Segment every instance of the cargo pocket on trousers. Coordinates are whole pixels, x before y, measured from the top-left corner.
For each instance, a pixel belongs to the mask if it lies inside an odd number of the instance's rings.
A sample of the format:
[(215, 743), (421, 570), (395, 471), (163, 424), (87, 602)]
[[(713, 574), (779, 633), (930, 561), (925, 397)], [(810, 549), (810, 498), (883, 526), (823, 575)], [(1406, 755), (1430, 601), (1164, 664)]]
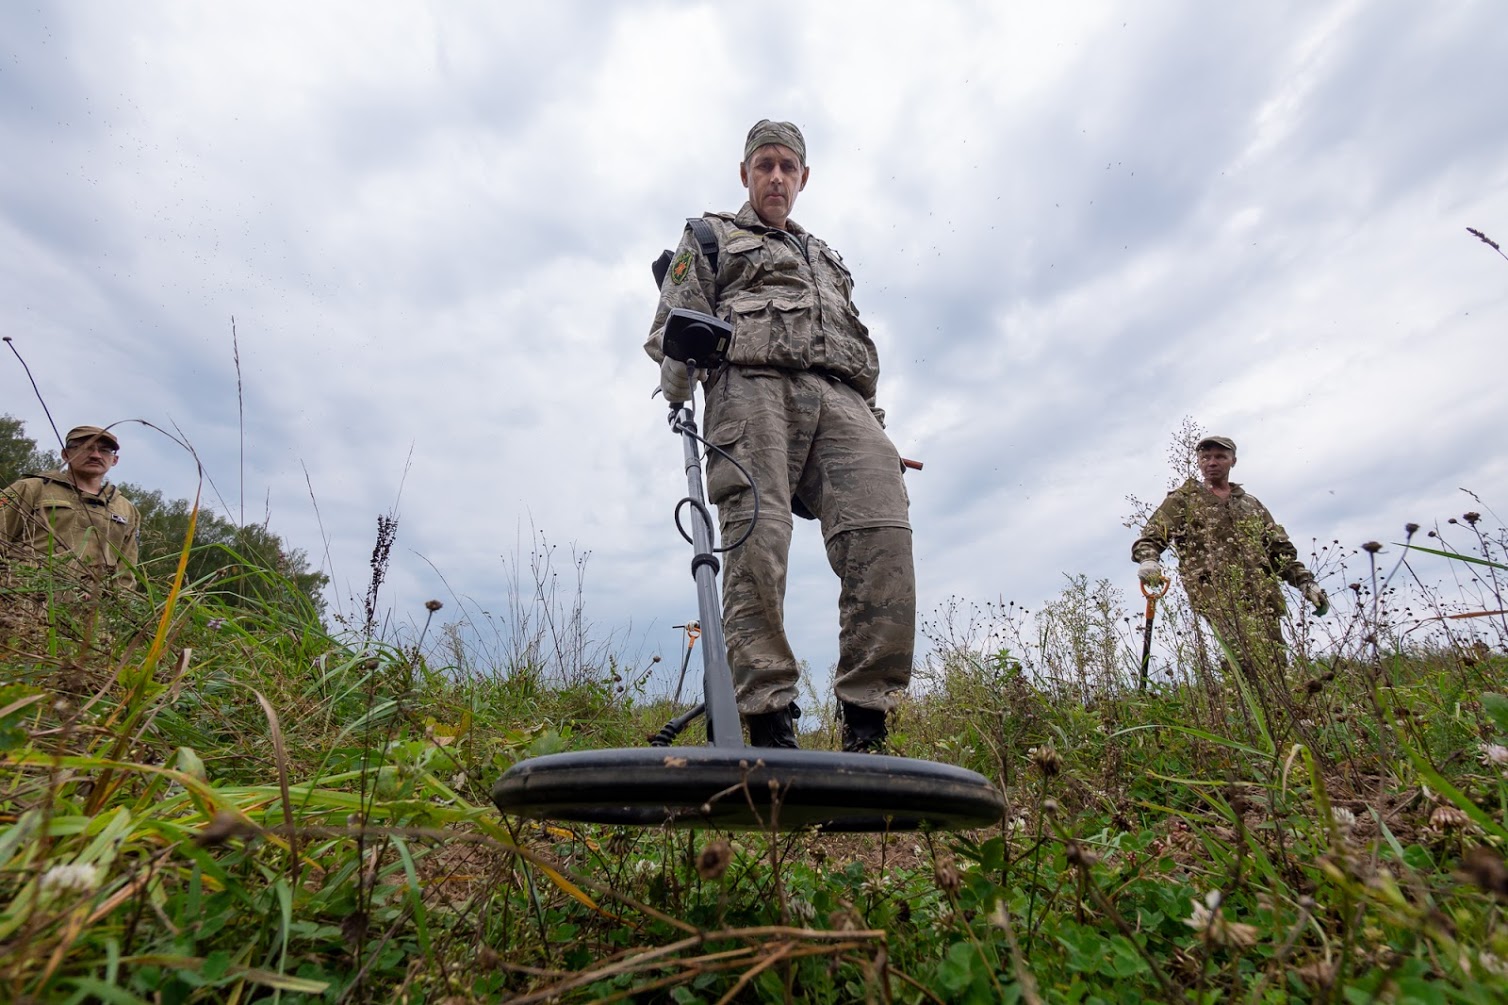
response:
[(737, 445), (744, 435), (747, 420), (739, 419), (721, 423), (708, 433), (707, 440), (711, 446), (707, 451), (707, 495), (710, 503), (721, 506), (730, 496), (748, 487), (748, 481), (742, 472), (723, 452), (738, 457)]

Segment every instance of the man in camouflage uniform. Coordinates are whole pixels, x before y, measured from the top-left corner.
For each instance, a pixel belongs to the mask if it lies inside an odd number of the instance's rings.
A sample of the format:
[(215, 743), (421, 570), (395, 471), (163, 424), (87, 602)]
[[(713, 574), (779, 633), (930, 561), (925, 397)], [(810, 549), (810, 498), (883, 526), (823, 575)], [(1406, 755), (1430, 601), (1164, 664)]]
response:
[(62, 455), (66, 469), (23, 477), (0, 492), (0, 567), (9, 579), (16, 579), (16, 569), (32, 568), (65, 575), (69, 583), (91, 593), (104, 584), (127, 589), (135, 587), (134, 569), (138, 556), (140, 517), (135, 507), (104, 477), (118, 462), (119, 441), (108, 430), (95, 426), (80, 426), (69, 431)]
[[(883, 430), (884, 414), (874, 403), (879, 369), (875, 346), (851, 299), (852, 277), (837, 253), (790, 219), (791, 208), (809, 178), (804, 138), (793, 124), (760, 120), (747, 135), (739, 176), (749, 199), (737, 213), (707, 213), (718, 247), (716, 274), (689, 225), (665, 278), (646, 352), (661, 364), (661, 387), (669, 401), (687, 401), (691, 391), (684, 365), (662, 356), (661, 343), (666, 316), (675, 307), (716, 315), (734, 326), (726, 367), (706, 377), (706, 438), (739, 460), (759, 489), (762, 508), (747, 541), (724, 557), (724, 627), (738, 704), (754, 746), (797, 746), (793, 723), (799, 668), (783, 629), (783, 610), (793, 509), (819, 519), (830, 564), (840, 579), (840, 655), (835, 680), (847, 751), (883, 749), (887, 714), (910, 681), (915, 631), (915, 586), (908, 508), (898, 453)], [(743, 475), (725, 458), (709, 450), (706, 490), (718, 510), (723, 541), (738, 541), (753, 518), (753, 495)]]
[(1167, 495), (1132, 546), (1132, 559), (1139, 563), (1138, 577), (1150, 587), (1159, 585), (1165, 577), (1158, 558), (1170, 544), (1178, 554), (1180, 578), (1195, 613), (1208, 621), (1240, 660), (1249, 677), (1261, 666), (1282, 669), (1283, 639), (1279, 622), (1286, 606), (1278, 580), (1291, 584), (1323, 616), (1329, 609), (1328, 597), (1299, 559), (1295, 547), (1264, 505), (1227, 477), (1236, 462), (1236, 445), (1229, 437), (1213, 436), (1200, 440), (1195, 454), (1203, 482), (1191, 478)]

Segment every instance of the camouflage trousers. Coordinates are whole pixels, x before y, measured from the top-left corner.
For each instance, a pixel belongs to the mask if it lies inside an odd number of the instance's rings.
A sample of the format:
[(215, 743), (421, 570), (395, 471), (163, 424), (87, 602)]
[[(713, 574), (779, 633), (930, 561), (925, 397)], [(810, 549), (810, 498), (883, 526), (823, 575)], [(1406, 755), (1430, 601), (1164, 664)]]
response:
[(1201, 597), (1193, 606), (1196, 613), (1212, 627), (1242, 673), (1250, 680), (1265, 679), (1281, 683), (1285, 676), (1287, 665), (1287, 646), (1281, 629), (1281, 606), (1275, 611), (1270, 603), (1230, 601), (1215, 603)]
[(717, 506), (723, 542), (733, 543), (754, 523), (745, 543), (723, 556), (723, 624), (740, 712), (755, 714), (784, 707), (796, 698), (800, 668), (785, 634), (783, 613), (793, 524), (790, 507), (796, 501), (820, 521), (830, 566), (839, 578), (840, 655), (834, 683), (839, 700), (887, 712), (910, 681), (915, 634), (915, 582), (907, 501), (898, 454), (862, 398), (852, 388), (810, 371), (731, 367), (709, 393), (708, 440), (737, 459), (759, 487), (760, 507), (756, 521), (750, 484), (728, 459), (709, 451), (708, 495)]

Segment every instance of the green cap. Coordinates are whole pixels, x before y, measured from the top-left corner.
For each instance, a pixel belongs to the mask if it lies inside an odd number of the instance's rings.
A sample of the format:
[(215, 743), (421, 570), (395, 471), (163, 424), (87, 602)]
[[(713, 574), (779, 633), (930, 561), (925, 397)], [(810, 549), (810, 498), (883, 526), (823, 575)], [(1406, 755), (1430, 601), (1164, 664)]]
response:
[(1234, 454), (1236, 453), (1236, 444), (1231, 438), (1223, 436), (1208, 436), (1199, 441), (1196, 449), (1201, 450), (1223, 448)]
[(778, 144), (788, 147), (797, 154), (802, 164), (806, 164), (806, 149), (803, 135), (793, 123), (762, 119), (751, 128), (746, 139), (743, 158), (746, 163), (755, 151), (764, 146), (772, 144)]
[(99, 440), (109, 444), (114, 449), (119, 449), (119, 443), (116, 437), (105, 428), (91, 425), (77, 426), (70, 430), (65, 438), (65, 444), (71, 446), (81, 441)]

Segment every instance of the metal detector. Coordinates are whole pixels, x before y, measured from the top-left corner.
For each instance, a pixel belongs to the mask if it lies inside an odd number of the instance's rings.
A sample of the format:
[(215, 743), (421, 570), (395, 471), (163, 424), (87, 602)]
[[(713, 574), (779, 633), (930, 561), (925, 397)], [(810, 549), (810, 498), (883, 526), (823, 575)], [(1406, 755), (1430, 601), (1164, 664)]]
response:
[[(527, 759), (511, 767), (494, 786), (491, 799), (503, 813), (531, 818), (623, 825), (762, 829), (814, 827), (830, 831), (862, 832), (974, 828), (998, 823), (1005, 809), (1000, 794), (984, 776), (952, 765), (879, 754), (745, 746), (723, 632), (717, 580), (720, 554), (742, 544), (715, 547), (715, 530), (703, 487), (701, 446), (720, 451), (698, 434), (693, 402), (671, 403), (670, 429), (682, 439), (688, 494), (675, 506), (675, 525), (694, 550), (690, 566), (697, 593), (702, 642), (705, 704), (671, 721), (652, 741), (656, 746), (569, 752)], [(663, 341), (666, 355), (687, 365), (688, 379), (695, 369), (716, 369), (731, 336), (731, 327), (708, 315), (672, 310)], [(680, 731), (699, 714), (707, 715), (707, 746), (671, 747)], [(682, 510), (690, 510), (691, 533), (682, 525)], [(759, 518), (756, 486), (754, 521)]]

